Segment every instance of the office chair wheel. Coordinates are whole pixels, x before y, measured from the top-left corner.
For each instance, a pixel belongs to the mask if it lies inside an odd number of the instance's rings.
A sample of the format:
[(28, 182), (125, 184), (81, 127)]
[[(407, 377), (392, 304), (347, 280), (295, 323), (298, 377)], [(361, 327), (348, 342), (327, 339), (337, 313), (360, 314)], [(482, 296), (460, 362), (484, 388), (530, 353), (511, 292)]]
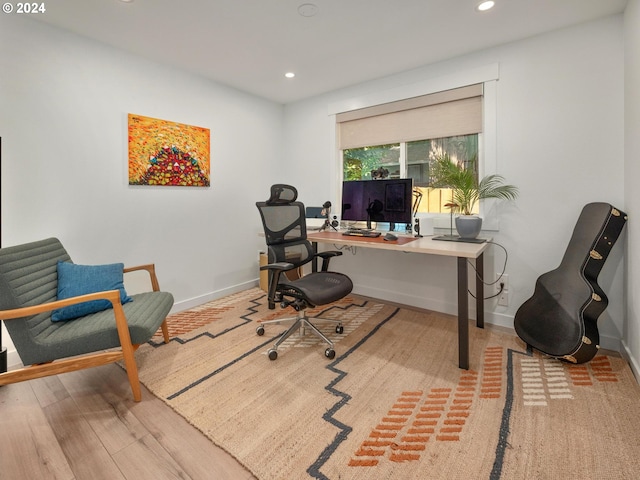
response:
[(257, 335), (260, 336), (264, 335), (265, 331), (264, 327), (261, 325), (257, 327), (256, 330)]
[(278, 355), (276, 350), (274, 349), (270, 349), (268, 352), (268, 356), (271, 361), (276, 360)]
[(335, 356), (335, 351), (331, 348), (330, 347), (325, 350), (325, 356), (330, 359), (333, 359)]
[(342, 334), (344, 330), (342, 325), (338, 325), (335, 330), (337, 334)]

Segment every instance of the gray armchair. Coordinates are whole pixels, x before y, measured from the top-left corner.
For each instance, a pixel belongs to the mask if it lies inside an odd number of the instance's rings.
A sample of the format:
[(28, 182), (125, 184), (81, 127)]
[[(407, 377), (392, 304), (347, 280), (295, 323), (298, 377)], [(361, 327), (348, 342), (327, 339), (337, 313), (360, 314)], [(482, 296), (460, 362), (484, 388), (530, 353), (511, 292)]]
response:
[[(148, 341), (160, 327), (166, 344), (169, 340), (166, 318), (174, 303), (171, 293), (160, 291), (153, 264), (121, 269), (122, 275), (135, 270), (146, 270), (150, 276), (152, 291), (131, 295), (124, 304), (121, 290), (115, 289), (59, 299), (58, 262), (72, 264), (71, 259), (58, 239), (50, 239), (0, 249), (0, 320), (4, 320), (8, 332), (25, 367), (0, 374), (0, 385), (8, 384), (106, 364), (123, 360), (135, 401), (141, 401), (141, 392), (134, 353), (139, 345)], [(107, 308), (72, 319), (52, 322), (52, 312), (67, 307), (82, 307), (101, 300)]]

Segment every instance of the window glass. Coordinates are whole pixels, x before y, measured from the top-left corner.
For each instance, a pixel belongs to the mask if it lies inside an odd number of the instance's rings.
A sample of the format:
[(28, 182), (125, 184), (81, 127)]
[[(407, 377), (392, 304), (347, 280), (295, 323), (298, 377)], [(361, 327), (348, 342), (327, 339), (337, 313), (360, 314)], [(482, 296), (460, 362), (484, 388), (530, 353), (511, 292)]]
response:
[[(451, 190), (446, 188), (430, 188), (429, 161), (447, 155), (454, 161), (464, 164), (465, 168), (473, 169), (477, 179), (478, 173), (478, 134), (458, 136), (407, 143), (407, 176), (414, 179), (414, 189), (421, 195), (417, 211), (423, 213), (450, 213), (450, 209), (445, 205), (451, 201)], [(479, 204), (475, 204), (474, 213), (478, 213)]]
[(429, 162), (431, 155), (431, 150), (432, 140), (421, 140), (419, 141), (409, 142), (406, 144), (407, 158), (407, 176), (413, 179), (414, 187), (427, 187), (429, 184)]
[(371, 146), (343, 150), (343, 178), (345, 181), (358, 180), (370, 180), (374, 178), (375, 172), (381, 169), (388, 171), (388, 178), (404, 178), (405, 176), (401, 174), (400, 165), (400, 143), (394, 144)]
[[(386, 173), (386, 178), (413, 178), (416, 203), (417, 212), (428, 213), (449, 213), (449, 208), (445, 205), (451, 201), (451, 189), (430, 187), (429, 162), (446, 154), (453, 160), (459, 163), (463, 163), (465, 167), (474, 169), (477, 178), (478, 173), (478, 134), (472, 134), (443, 138), (422, 140), (385, 145), (371, 146), (343, 150), (343, 181), (373, 179), (378, 171)], [(478, 205), (475, 206), (475, 214), (478, 210)]]

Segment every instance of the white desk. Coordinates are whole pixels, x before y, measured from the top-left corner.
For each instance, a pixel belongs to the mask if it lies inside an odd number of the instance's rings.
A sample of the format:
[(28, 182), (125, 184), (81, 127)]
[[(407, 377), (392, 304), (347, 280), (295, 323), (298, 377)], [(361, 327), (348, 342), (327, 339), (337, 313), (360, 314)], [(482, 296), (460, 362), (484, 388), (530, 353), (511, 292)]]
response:
[[(484, 285), (482, 280), (484, 272), (483, 255), (489, 243), (467, 243), (435, 240), (431, 237), (418, 238), (406, 236), (399, 236), (398, 241), (384, 241), (383, 236), (375, 238), (345, 236), (338, 232), (310, 232), (307, 239), (313, 243), (315, 249), (319, 243), (334, 244), (394, 251), (453, 257), (457, 257), (458, 320), (459, 368), (469, 369), (469, 340), (468, 269), (467, 260), (474, 260), (476, 265), (476, 325), (480, 328), (484, 328)], [(314, 272), (317, 267), (314, 262)]]

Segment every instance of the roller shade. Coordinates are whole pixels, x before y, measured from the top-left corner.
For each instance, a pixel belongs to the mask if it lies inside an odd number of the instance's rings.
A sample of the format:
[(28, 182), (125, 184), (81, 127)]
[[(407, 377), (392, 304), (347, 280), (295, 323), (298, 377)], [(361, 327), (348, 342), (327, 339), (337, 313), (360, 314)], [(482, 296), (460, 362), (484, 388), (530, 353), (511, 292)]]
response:
[(339, 142), (340, 149), (357, 148), (367, 146), (480, 133), (482, 129), (482, 83), (436, 93), (337, 114)]

